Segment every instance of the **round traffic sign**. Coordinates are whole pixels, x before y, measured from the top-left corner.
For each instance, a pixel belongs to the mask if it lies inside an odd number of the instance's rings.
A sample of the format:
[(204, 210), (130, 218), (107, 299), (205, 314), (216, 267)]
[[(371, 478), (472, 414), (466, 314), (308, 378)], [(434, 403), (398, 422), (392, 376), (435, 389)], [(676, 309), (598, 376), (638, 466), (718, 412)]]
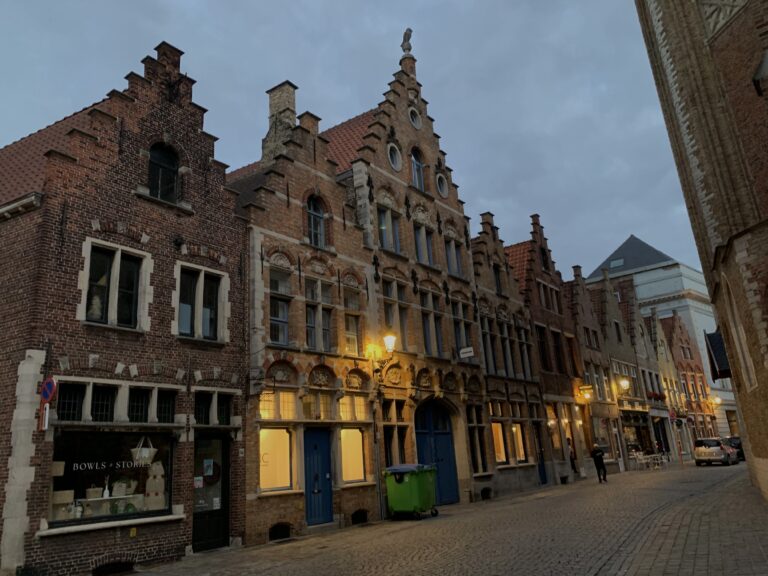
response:
[(56, 380), (52, 377), (48, 377), (43, 383), (41, 389), (41, 395), (42, 401), (46, 403), (50, 402), (53, 398), (55, 394), (56, 390)]

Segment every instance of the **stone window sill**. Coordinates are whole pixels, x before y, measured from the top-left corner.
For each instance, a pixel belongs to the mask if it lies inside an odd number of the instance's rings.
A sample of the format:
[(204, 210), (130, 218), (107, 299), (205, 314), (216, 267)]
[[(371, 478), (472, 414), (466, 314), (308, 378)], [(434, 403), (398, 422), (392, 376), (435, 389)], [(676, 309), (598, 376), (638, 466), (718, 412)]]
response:
[(489, 471), (490, 472), (473, 473), (473, 478), (479, 479), (488, 478), (492, 477), (494, 473)]
[(216, 347), (223, 347), (227, 344), (225, 341), (217, 340), (211, 340), (203, 338), (193, 337), (190, 336), (176, 335), (177, 340), (183, 343), (197, 344)]
[(96, 328), (112, 330), (126, 332), (141, 335), (145, 334), (147, 332), (145, 330), (138, 328), (133, 328), (115, 325), (115, 324), (102, 323), (84, 320), (81, 320), (80, 322), (82, 326)]
[(412, 184), (409, 184), (408, 189), (409, 187), (409, 190), (417, 193), (427, 198), (432, 199), (434, 200), (434, 196), (431, 193), (426, 190), (421, 190), (423, 189), (418, 188)]
[(506, 470), (510, 470), (522, 468), (528, 468), (533, 467), (536, 465), (535, 463), (525, 462), (526, 463), (510, 464), (497, 465), (497, 470), (501, 471)]
[(382, 247), (380, 249), (382, 253), (386, 254), (386, 255), (400, 260), (406, 262), (410, 261), (409, 257), (401, 252), (394, 251), (394, 250)]
[(357, 482), (347, 482), (340, 486), (341, 490), (347, 489), (360, 488), (375, 487), (377, 483), (369, 481), (359, 481)]
[(294, 489), (278, 489), (276, 490), (269, 490), (263, 491), (258, 494), (258, 498), (288, 496), (303, 495), (305, 491)]
[(186, 215), (194, 215), (195, 213), (191, 206), (187, 203), (183, 202), (179, 203), (175, 203), (156, 198), (138, 190), (134, 190), (134, 195), (140, 199), (159, 204), (166, 207), (174, 209), (179, 212)]
[(299, 243), (303, 246), (322, 252), (335, 256), (338, 254), (334, 246), (318, 246), (309, 242), (306, 238)]
[(186, 519), (186, 514), (172, 514), (163, 516), (141, 517), (122, 520), (73, 525), (39, 530), (35, 535), (37, 538), (78, 533), (85, 532), (140, 525), (178, 521), (182, 521)]

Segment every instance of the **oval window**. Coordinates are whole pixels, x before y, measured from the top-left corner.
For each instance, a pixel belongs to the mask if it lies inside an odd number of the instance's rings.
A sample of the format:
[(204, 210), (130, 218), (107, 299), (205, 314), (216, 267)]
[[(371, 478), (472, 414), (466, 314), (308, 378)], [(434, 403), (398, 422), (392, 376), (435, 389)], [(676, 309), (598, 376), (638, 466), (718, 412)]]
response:
[(439, 194), (444, 198), (448, 198), (448, 183), (446, 178), (442, 174), (438, 174), (436, 178), (437, 189)]
[(422, 121), (421, 117), (419, 113), (416, 109), (411, 107), (408, 111), (411, 124), (416, 128), (419, 129), (422, 127)]
[(395, 144), (388, 144), (388, 158), (391, 165), (396, 171), (400, 171), (402, 166), (402, 159), (400, 151)]

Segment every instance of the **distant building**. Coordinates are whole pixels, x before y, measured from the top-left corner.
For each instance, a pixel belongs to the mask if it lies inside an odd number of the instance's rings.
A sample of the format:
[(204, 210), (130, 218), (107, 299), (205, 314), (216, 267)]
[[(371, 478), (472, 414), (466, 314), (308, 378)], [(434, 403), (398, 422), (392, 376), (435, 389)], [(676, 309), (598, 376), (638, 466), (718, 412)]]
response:
[[(588, 277), (587, 283), (598, 282), (602, 276), (601, 269), (607, 269), (610, 279), (632, 278), (639, 307), (643, 317), (650, 317), (654, 309), (660, 319), (676, 313), (684, 324), (689, 334), (694, 338), (696, 347), (701, 358), (708, 359), (705, 332), (714, 332), (717, 325), (703, 275), (700, 271), (679, 262), (632, 235), (600, 264)], [(736, 403), (729, 378), (713, 380), (709, 364), (705, 361), (703, 367), (717, 419), (717, 433), (722, 436), (738, 434), (738, 423)]]
[(752, 478), (768, 499), (768, 345), (768, 148), (768, 113), (765, 108), (768, 95), (768, 5), (765, 0), (713, 0), (693, 2), (664, 2), (660, 0), (636, 0), (637, 9), (704, 273), (731, 362), (735, 390), (746, 432), (745, 451)]

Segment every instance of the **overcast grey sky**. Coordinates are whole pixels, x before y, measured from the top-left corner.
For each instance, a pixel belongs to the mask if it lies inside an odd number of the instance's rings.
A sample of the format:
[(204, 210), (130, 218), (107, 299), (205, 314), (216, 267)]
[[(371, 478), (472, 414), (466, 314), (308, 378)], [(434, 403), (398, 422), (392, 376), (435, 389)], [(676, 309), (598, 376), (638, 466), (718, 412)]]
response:
[(489, 0), (437, 2), (283, 0), (279, 2), (182, 0), (113, 2), (99, 1), (0, 1), (0, 51), (4, 78), (0, 111), (0, 147), (100, 99), (112, 88), (123, 89), (128, 71), (143, 71), (140, 62), (162, 39), (185, 51), (181, 68), (196, 80), (194, 101), (207, 108), (206, 130), (218, 136), (217, 158), (235, 168), (257, 159), (267, 126), (267, 89), (287, 78), (298, 85), (297, 112), (309, 110), (322, 118), (321, 130), (376, 106), (398, 66), (403, 29), (413, 28), (412, 43), (420, 82), (450, 167), (476, 232), (481, 211), (493, 211), (505, 243), (529, 239), (531, 213), (540, 213), (558, 268), (570, 279), (572, 264), (582, 264), (587, 275), (632, 233), (685, 264), (700, 267), (633, 2), (629, 0)]

